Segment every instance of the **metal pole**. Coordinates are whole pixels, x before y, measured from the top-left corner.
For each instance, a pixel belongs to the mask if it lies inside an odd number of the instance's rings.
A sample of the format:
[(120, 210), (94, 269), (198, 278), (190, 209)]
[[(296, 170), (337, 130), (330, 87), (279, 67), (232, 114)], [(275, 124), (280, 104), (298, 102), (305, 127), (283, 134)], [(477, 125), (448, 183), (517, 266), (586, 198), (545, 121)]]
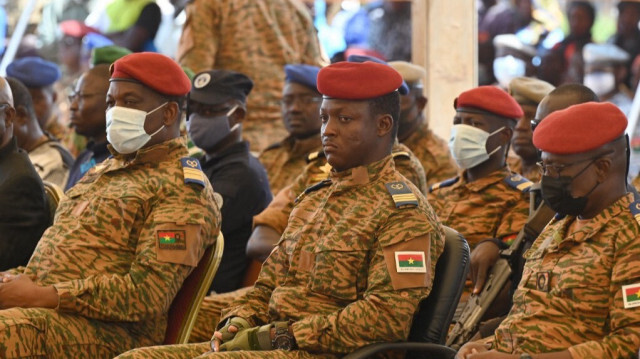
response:
[(22, 12), (18, 22), (15, 28), (8, 46), (0, 64), (0, 76), (6, 76), (6, 69), (8, 65), (14, 58), (16, 53), (27, 27), (29, 19), (35, 8), (37, 0), (30, 0), (29, 2)]

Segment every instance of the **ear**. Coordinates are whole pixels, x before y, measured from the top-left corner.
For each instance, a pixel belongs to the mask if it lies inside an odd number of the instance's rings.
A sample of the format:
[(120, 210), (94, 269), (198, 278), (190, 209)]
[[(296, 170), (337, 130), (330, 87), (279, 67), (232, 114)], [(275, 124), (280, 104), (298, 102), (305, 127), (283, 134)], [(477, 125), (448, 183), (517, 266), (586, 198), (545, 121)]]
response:
[(10, 106), (5, 109), (5, 127), (7, 128), (11, 127), (13, 130), (13, 126), (16, 121), (16, 110), (12, 107)]
[(376, 120), (376, 132), (378, 136), (379, 137), (383, 137), (385, 136), (392, 131), (394, 121), (393, 120), (392, 116), (389, 114), (382, 114), (384, 115), (379, 115)]
[(238, 104), (238, 106), (235, 111), (231, 114), (228, 120), (229, 120), (229, 126), (232, 127), (236, 124), (238, 123), (242, 123), (244, 120), (246, 116), (246, 109), (245, 104)]
[(428, 100), (426, 97), (422, 96), (418, 96), (417, 98), (416, 96), (416, 106), (418, 110), (418, 112), (422, 112), (426, 106), (428, 102)]
[(594, 164), (596, 168), (596, 174), (598, 183), (601, 183), (605, 181), (609, 174), (612, 166), (613, 166), (612, 160), (608, 155), (607, 157), (603, 157), (597, 160)]
[(173, 101), (167, 104), (163, 109), (163, 124), (167, 127), (171, 127), (177, 122), (179, 122), (181, 118), (178, 117), (179, 110), (179, 106), (177, 102)]
[(16, 107), (14, 111), (15, 111), (14, 122), (17, 125), (22, 125), (27, 122), (28, 117), (29, 119), (29, 114), (25, 107), (22, 105), (18, 105), (20, 106)]
[(511, 127), (505, 126), (503, 130), (499, 133), (501, 140), (503, 144), (510, 143), (513, 135), (513, 130)]

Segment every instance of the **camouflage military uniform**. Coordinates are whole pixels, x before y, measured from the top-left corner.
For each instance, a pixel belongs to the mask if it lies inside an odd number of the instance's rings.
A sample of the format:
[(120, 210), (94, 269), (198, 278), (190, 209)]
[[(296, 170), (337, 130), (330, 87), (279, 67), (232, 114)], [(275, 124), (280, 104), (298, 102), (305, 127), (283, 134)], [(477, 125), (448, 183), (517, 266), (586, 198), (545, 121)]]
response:
[(450, 153), (447, 143), (442, 139), (434, 134), (427, 125), (423, 125), (412, 134), (403, 142), (415, 155), (420, 160), (425, 172), (428, 186), (458, 175), (458, 168)]
[(243, 134), (250, 143), (252, 151), (259, 151), (288, 135), (281, 121), (280, 101), (284, 84), (284, 64), (307, 64), (321, 66), (323, 61), (315, 29), (308, 11), (301, 2), (289, 0), (194, 0), (186, 8), (187, 18), (180, 41), (177, 56), (178, 62), (196, 72), (213, 69), (225, 69), (244, 73), (254, 81), (254, 88), (247, 102), (247, 118), (243, 125)]
[(539, 182), (541, 178), (541, 173), (538, 167), (534, 166), (531, 170), (524, 172), (522, 166), (522, 161), (520, 157), (516, 156), (507, 156), (507, 163), (511, 171), (519, 174), (533, 182)]
[(31, 308), (13, 308), (0, 311), (0, 357), (7, 358), (32, 356), (106, 358), (136, 347), (161, 343), (164, 338), (168, 308), (185, 278), (197, 264), (206, 247), (213, 244), (219, 229), (220, 217), (211, 186), (204, 175), (198, 175), (193, 184), (186, 184), (187, 178), (193, 178), (193, 170), (183, 172), (183, 162), (188, 160), (185, 139), (180, 138), (140, 150), (134, 158), (114, 157), (93, 168), (69, 191), (57, 210), (54, 224), (45, 232), (24, 272), (42, 286), (53, 285), (59, 294), (59, 306), (55, 309)]
[(311, 153), (321, 150), (321, 142), (319, 134), (302, 140), (298, 140), (290, 137), (269, 147), (262, 152), (258, 158), (263, 165), (267, 173), (271, 190), (273, 194), (277, 194), (281, 189), (292, 183), (306, 165), (307, 156)]
[[(373, 342), (390, 342), (406, 340), (418, 302), (429, 294), (435, 265), (444, 245), (444, 235), (433, 211), (419, 191), (395, 170), (390, 156), (378, 162), (338, 173), (332, 172), (329, 179), (305, 191), (292, 211), (287, 228), (277, 246), (264, 264), (256, 284), (246, 295), (237, 299), (223, 314), (223, 320), (234, 315), (245, 318), (253, 325), (260, 325), (274, 321), (293, 320), (292, 328), (299, 350), (290, 352), (279, 351), (222, 353), (221, 358), (263, 357), (272, 358), (323, 357), (309, 353), (346, 353)], [(177, 356), (185, 347), (167, 347), (133, 351), (131, 355), (145, 358)], [(401, 254), (405, 251), (419, 252), (421, 273), (404, 271)], [(393, 199), (391, 193), (399, 189), (404, 197)], [(195, 346), (206, 351), (206, 345)], [(215, 352), (210, 357), (219, 357)]]
[(527, 189), (532, 183), (519, 176), (511, 173), (504, 167), (483, 178), (469, 183), (464, 180), (464, 176), (454, 178), (432, 186), (429, 195), (429, 200), (442, 223), (460, 232), (466, 239), (472, 249), (482, 240), (490, 238), (498, 238), (508, 243), (512, 240), (523, 227), (528, 217), (529, 205), (529, 197)]
[[(526, 262), (522, 280), (513, 298), (513, 309), (496, 331), (496, 335), (487, 339), (498, 351), (512, 353), (538, 353), (569, 350), (573, 358), (627, 358), (636, 357), (640, 346), (640, 309), (637, 290), (640, 285), (640, 226), (634, 215), (638, 213), (632, 194), (627, 194), (592, 219), (579, 221), (574, 217), (558, 217), (551, 221), (532, 246), (525, 254)], [(624, 290), (625, 285), (632, 285), (636, 290)]]
[[(293, 183), (280, 191), (266, 209), (254, 217), (254, 226), (263, 225), (269, 226), (279, 233), (283, 233), (287, 225), (288, 220), (295, 203), (296, 198), (309, 187), (328, 178), (332, 168), (327, 162), (322, 151), (310, 154), (310, 163), (304, 169), (301, 175), (294, 179)], [(220, 311), (228, 306), (232, 300), (244, 293), (244, 288), (233, 292), (207, 296), (203, 302), (201, 312), (193, 328), (192, 337), (197, 339), (210, 338), (214, 331), (220, 315)], [(392, 155), (396, 169), (416, 186), (422, 188), (426, 185), (424, 172), (417, 158), (403, 144), (395, 144)]]

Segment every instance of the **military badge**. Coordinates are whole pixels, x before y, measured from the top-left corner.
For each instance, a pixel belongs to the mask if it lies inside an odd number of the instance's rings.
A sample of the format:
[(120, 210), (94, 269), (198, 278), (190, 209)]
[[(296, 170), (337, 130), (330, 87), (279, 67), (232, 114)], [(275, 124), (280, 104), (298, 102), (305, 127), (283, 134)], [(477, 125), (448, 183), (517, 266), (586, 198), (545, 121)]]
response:
[(205, 87), (209, 83), (211, 79), (211, 75), (208, 73), (203, 73), (199, 75), (194, 79), (194, 87), (198, 89)]
[(397, 209), (403, 206), (417, 206), (418, 202), (415, 195), (405, 183), (401, 182), (392, 182), (384, 184), (391, 195)]
[(186, 250), (186, 238), (184, 230), (158, 230), (157, 233), (158, 246), (160, 249), (177, 250)]
[(637, 284), (627, 285), (622, 287), (624, 304), (624, 309), (634, 308), (640, 306), (640, 283), (635, 283)]
[(538, 272), (536, 275), (536, 289), (543, 292), (549, 292), (550, 288), (550, 272), (548, 271), (544, 271), (542, 272)]
[(198, 184), (204, 187), (205, 184), (204, 179), (204, 174), (201, 169), (200, 164), (198, 160), (193, 158), (186, 157), (181, 159), (181, 163), (183, 167), (183, 171), (184, 179), (185, 183), (193, 183)]
[(399, 251), (394, 253), (395, 255), (396, 269), (398, 273), (426, 273), (426, 269), (425, 256), (424, 252), (420, 251)]

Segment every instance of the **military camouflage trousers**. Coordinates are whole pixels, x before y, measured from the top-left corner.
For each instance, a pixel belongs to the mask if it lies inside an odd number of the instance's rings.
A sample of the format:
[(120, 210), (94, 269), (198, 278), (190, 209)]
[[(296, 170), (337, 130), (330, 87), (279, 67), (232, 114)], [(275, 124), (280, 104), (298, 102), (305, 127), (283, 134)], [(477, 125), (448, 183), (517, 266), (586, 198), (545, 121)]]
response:
[(280, 350), (260, 351), (245, 351), (223, 352), (215, 353), (210, 351), (210, 342), (205, 343), (151, 347), (136, 349), (120, 355), (115, 359), (159, 359), (164, 358), (168, 359), (195, 358), (232, 359), (249, 359), (253, 358), (274, 359), (284, 358), (299, 359), (305, 359), (309, 358), (318, 359), (332, 359), (338, 357), (334, 355), (324, 354), (313, 354), (303, 351), (284, 351)]
[(20, 308), (0, 310), (0, 358), (110, 358), (129, 349), (148, 344), (138, 343), (134, 340), (129, 332), (117, 324), (88, 319), (77, 315), (61, 313), (51, 309), (34, 308), (30, 309)]

